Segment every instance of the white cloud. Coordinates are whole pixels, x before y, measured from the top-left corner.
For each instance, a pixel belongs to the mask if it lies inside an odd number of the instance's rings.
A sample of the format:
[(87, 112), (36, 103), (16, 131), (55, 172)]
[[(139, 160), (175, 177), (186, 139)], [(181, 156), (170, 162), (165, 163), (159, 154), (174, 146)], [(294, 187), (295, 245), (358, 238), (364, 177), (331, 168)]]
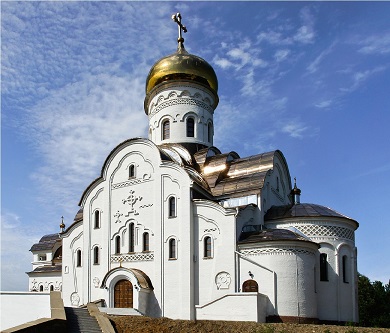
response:
[(288, 49), (281, 49), (276, 51), (274, 57), (277, 62), (280, 62), (286, 59), (290, 53), (290, 50)]
[(0, 290), (13, 291), (28, 291), (28, 277), (24, 272), (31, 271), (32, 267), (30, 263), (32, 260), (32, 254), (28, 251), (34, 243), (37, 242), (42, 235), (41, 233), (46, 228), (36, 229), (32, 230), (26, 225), (28, 221), (21, 221), (20, 217), (15, 213), (3, 211), (1, 217), (1, 227), (0, 231), (1, 249), (1, 260), (0, 264), (1, 268), (1, 285)]
[(282, 34), (282, 33), (271, 30), (268, 31), (259, 33), (257, 37), (257, 40), (260, 44), (260, 42), (265, 41), (271, 44), (283, 45), (287, 45), (292, 43), (292, 42), (290, 38), (284, 38)]
[(226, 58), (221, 58), (217, 55), (216, 55), (213, 60), (213, 61), (215, 64), (223, 69), (227, 69), (231, 67), (234, 67), (234, 64)]
[(308, 129), (309, 128), (301, 123), (302, 122), (296, 121), (291, 121), (287, 123), (282, 127), (282, 132), (285, 133), (294, 138), (297, 138), (302, 139), (304, 135), (304, 133), (306, 133)]
[(320, 63), (324, 60), (324, 58), (332, 52), (336, 43), (337, 42), (333, 42), (330, 46), (320, 53), (320, 55), (315, 58), (315, 60), (311, 62), (307, 68), (307, 71), (312, 74), (318, 71)]
[(37, 149), (43, 156), (42, 164), (33, 174), (33, 179), (38, 182), (42, 190), (42, 196), (66, 210), (68, 214), (75, 214), (74, 208), (84, 189), (93, 179), (100, 175), (100, 170), (107, 155), (117, 144), (131, 137), (146, 136), (147, 118), (143, 110), (144, 84), (138, 78), (119, 77), (101, 74), (99, 75), (85, 75), (82, 81), (71, 84), (53, 93), (34, 107), (29, 115), (29, 125), (28, 132), (35, 143)]
[(388, 68), (384, 66), (380, 66), (375, 68), (363, 71), (357, 71), (352, 73), (351, 78), (350, 78), (352, 82), (349, 87), (340, 88), (340, 91), (344, 93), (355, 91), (357, 89), (367, 80), (375, 74), (383, 71), (387, 69)]
[(363, 46), (357, 51), (364, 54), (377, 54), (384, 55), (390, 53), (390, 32), (386, 32), (385, 34), (379, 35), (370, 36), (361, 41), (358, 42), (358, 44)]
[(305, 7), (301, 9), (300, 15), (302, 23), (302, 26), (298, 28), (297, 32), (296, 33), (293, 37), (294, 40), (305, 44), (314, 42), (315, 35), (314, 26), (314, 18), (310, 11), (309, 7)]
[(333, 101), (331, 100), (323, 100), (319, 102), (314, 105), (318, 108), (327, 108), (332, 105)]

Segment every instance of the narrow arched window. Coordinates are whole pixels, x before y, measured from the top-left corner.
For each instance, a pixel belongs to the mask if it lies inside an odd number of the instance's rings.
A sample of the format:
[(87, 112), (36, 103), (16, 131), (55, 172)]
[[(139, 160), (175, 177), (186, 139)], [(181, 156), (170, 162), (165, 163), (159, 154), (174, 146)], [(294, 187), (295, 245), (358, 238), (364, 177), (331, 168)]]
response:
[(213, 129), (212, 124), (210, 121), (208, 124), (208, 142), (212, 143), (212, 137), (213, 137), (212, 133)]
[(169, 217), (175, 217), (176, 215), (176, 201), (175, 197), (170, 197), (169, 200)]
[(98, 246), (95, 246), (93, 250), (93, 264), (98, 265), (99, 263), (99, 250)]
[(165, 140), (170, 138), (170, 124), (169, 120), (165, 120), (162, 125), (162, 139)]
[(120, 252), (120, 236), (118, 236), (120, 235), (116, 236), (115, 241), (115, 254), (120, 254), (121, 250)]
[(40, 285), (39, 290), (41, 292), (43, 292), (43, 285)]
[(212, 241), (210, 236), (206, 236), (204, 239), (204, 258), (211, 258), (212, 256)]
[(77, 267), (81, 267), (82, 266), (81, 255), (81, 250), (77, 250), (76, 255), (76, 265)]
[(54, 286), (52, 285), (50, 285), (50, 291), (54, 291)]
[(135, 176), (135, 165), (133, 164), (129, 166), (129, 178), (134, 178)]
[(129, 252), (134, 252), (134, 243), (135, 245), (134, 238), (135, 240), (134, 233), (134, 223), (130, 223), (129, 230)]
[(323, 253), (321, 253), (320, 256), (320, 281), (328, 281), (328, 267), (327, 254)]
[(186, 133), (187, 137), (194, 137), (195, 123), (194, 118), (190, 117), (188, 119), (187, 117)]
[(94, 214), (94, 227), (95, 229), (100, 228), (100, 211), (98, 210), (96, 210)]
[(348, 264), (348, 259), (346, 255), (345, 254), (342, 258), (342, 267), (343, 281), (344, 283), (348, 283), (348, 272), (347, 274), (348, 270), (347, 266)]
[(144, 232), (143, 235), (143, 251), (149, 251), (149, 234), (148, 232)]
[(176, 240), (173, 238), (172, 237), (169, 241), (169, 259), (177, 259), (176, 250)]

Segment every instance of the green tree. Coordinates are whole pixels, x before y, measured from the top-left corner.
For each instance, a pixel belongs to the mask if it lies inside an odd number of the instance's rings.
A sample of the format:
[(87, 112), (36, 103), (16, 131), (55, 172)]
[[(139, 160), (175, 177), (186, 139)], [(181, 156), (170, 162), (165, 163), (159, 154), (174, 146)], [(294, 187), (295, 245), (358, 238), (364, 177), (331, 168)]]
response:
[(359, 302), (359, 317), (361, 326), (381, 327), (390, 328), (390, 282), (385, 286), (379, 281), (371, 282), (365, 275), (358, 274), (358, 290), (359, 294), (358, 298)]

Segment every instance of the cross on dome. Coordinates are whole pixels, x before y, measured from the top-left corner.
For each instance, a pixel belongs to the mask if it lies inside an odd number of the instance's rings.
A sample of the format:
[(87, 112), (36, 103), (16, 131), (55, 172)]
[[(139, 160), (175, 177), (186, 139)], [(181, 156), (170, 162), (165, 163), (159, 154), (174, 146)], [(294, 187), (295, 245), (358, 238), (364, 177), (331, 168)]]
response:
[(182, 30), (185, 34), (187, 32), (187, 28), (181, 22), (181, 14), (179, 13), (172, 15), (172, 20), (178, 24), (178, 33), (179, 35), (178, 40), (179, 46), (182, 46), (183, 42), (184, 44), (184, 39), (182, 36)]

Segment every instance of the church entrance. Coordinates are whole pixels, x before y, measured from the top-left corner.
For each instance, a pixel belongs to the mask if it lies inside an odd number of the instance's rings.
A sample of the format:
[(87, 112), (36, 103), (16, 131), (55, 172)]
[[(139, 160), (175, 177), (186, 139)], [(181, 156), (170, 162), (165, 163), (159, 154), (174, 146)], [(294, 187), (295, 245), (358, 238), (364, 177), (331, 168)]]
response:
[(128, 280), (123, 279), (123, 280), (118, 281), (115, 285), (114, 290), (114, 307), (117, 308), (132, 308), (133, 306), (133, 287), (132, 283)]
[(242, 290), (244, 292), (258, 292), (258, 285), (256, 281), (254, 280), (248, 280), (243, 283)]

